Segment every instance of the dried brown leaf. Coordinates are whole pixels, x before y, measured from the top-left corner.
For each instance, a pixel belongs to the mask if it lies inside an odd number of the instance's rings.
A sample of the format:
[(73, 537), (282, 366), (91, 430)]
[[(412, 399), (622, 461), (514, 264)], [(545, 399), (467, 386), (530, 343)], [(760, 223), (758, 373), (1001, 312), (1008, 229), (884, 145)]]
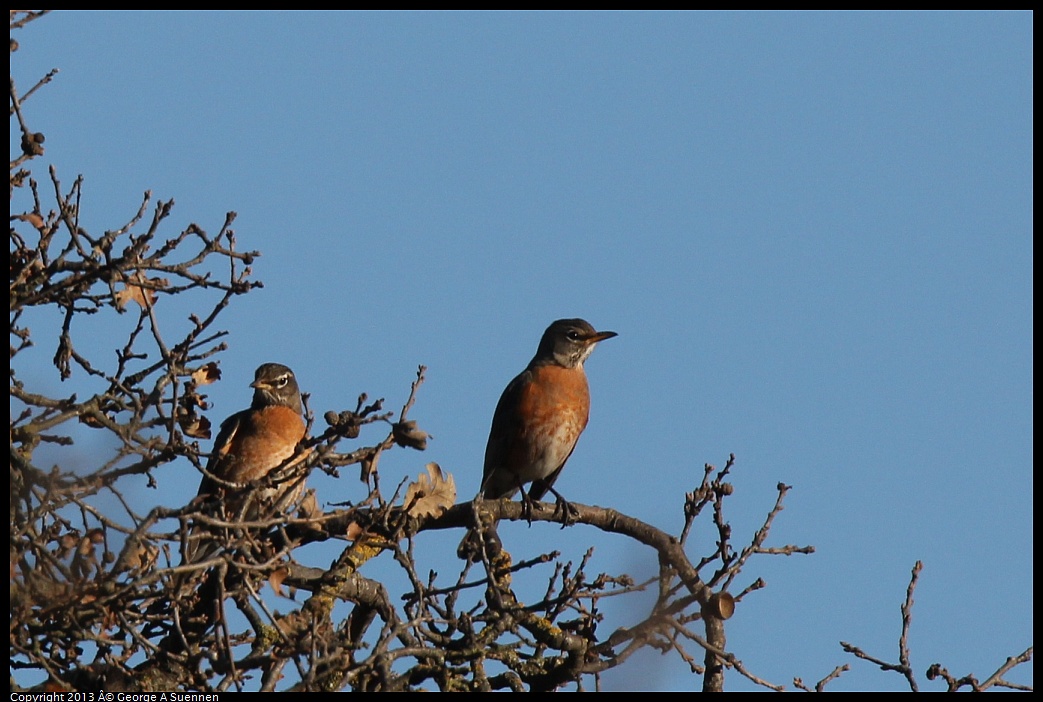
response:
[(295, 611), (283, 616), (278, 616), (276, 620), (277, 625), (280, 631), (290, 638), (295, 640), (304, 634), (307, 630), (307, 619), (303, 613), (299, 611)]
[(410, 447), (421, 451), (426, 449), (428, 438), (431, 438), (429, 434), (420, 429), (415, 420), (408, 420), (393, 424), (392, 429), (392, 434), (395, 442), (402, 447)]
[(217, 363), (213, 361), (201, 367), (192, 373), (191, 380), (196, 387), (210, 384), (221, 379), (221, 372)]
[(420, 473), (417, 481), (408, 485), (405, 496), (405, 504), (410, 515), (416, 517), (439, 516), (456, 502), (456, 491), (454, 479), (450, 473), (442, 471), (437, 463), (431, 462), (425, 466), (427, 474)]
[(268, 582), (276, 593), (281, 596), (286, 596), (282, 589), (282, 583), (289, 574), (289, 570), (283, 567), (274, 570), (269, 577)]
[(322, 516), (322, 511), (320, 507), (314, 490), (309, 490), (305, 495), (300, 504), (299, 513), (302, 518), (309, 519), (314, 519)]
[(42, 216), (34, 212), (29, 212), (13, 216), (13, 218), (25, 221), (41, 232), (45, 232), (46, 228), (45, 222)]
[(195, 412), (194, 409), (189, 408), (178, 411), (178, 423), (183, 433), (187, 436), (193, 438), (209, 439), (211, 436), (211, 423), (206, 417)]
[(198, 408), (204, 410), (209, 409), (210, 405), (206, 400), (207, 396), (186, 388), (186, 393), (182, 396), (181, 401), (182, 406), (191, 410), (194, 408)]
[(159, 556), (159, 548), (154, 544), (134, 538), (127, 541), (117, 560), (115, 572), (132, 571), (145, 571), (151, 569)]
[(376, 471), (380, 453), (379, 451), (375, 450), (368, 453), (360, 462), (360, 481), (368, 483), (371, 475)]
[(116, 292), (115, 299), (116, 306), (120, 310), (124, 310), (129, 302), (134, 301), (144, 308), (153, 305), (157, 298), (155, 288), (162, 288), (169, 284), (167, 280), (158, 278), (148, 279), (138, 271), (124, 280), (124, 288)]

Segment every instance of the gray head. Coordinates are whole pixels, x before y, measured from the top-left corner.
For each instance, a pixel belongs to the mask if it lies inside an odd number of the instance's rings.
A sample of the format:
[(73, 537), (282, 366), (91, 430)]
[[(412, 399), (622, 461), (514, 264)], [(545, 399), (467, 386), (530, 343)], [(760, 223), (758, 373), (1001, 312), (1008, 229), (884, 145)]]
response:
[(250, 385), (254, 390), (252, 406), (255, 409), (275, 405), (280, 405), (292, 408), (299, 414), (303, 412), (300, 390), (296, 379), (291, 369), (284, 365), (276, 363), (267, 363), (256, 368), (254, 381)]
[(538, 364), (553, 363), (568, 368), (573, 368), (582, 364), (591, 353), (598, 342), (617, 336), (617, 332), (607, 331), (597, 332), (593, 326), (583, 319), (562, 319), (554, 322), (547, 328), (542, 337), (533, 361)]

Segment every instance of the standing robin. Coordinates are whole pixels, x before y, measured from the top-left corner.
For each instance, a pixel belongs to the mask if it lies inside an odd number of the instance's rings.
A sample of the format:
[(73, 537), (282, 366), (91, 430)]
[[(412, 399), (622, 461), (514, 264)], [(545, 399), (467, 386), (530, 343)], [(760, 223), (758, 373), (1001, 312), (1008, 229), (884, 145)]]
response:
[[(553, 322), (544, 332), (535, 355), (524, 370), (507, 385), (496, 406), (486, 450), (483, 479), (479, 496), (485, 499), (510, 498), (526, 484), (532, 482), (526, 501), (538, 501), (550, 490), (561, 504), (565, 502), (552, 487), (588, 422), (590, 398), (583, 364), (598, 342), (618, 335), (610, 331), (597, 332), (591, 324), (581, 319), (564, 319)], [(471, 549), (473, 537), (469, 532), (457, 551), (463, 558)]]
[[(222, 423), (198, 491), (199, 496), (224, 496), (225, 518), (229, 520), (253, 520), (284, 509), (296, 502), (304, 488), (304, 476), (292, 476), (281, 481), (274, 475), (272, 485), (256, 486), (256, 482), (268, 477), (292, 457), (306, 430), (299, 386), (291, 369), (278, 363), (266, 363), (257, 368), (253, 382), (254, 394), (250, 408), (233, 414)], [(198, 562), (208, 549), (201, 549), (194, 540), (189, 543), (187, 562)]]

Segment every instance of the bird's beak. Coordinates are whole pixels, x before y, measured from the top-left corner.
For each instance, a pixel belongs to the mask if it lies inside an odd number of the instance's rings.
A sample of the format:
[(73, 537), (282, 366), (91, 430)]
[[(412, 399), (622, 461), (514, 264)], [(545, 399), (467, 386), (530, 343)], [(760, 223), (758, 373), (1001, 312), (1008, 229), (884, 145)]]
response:
[(589, 343), (595, 343), (614, 337), (618, 336), (617, 332), (611, 331), (603, 331), (593, 334), (588, 340)]
[(270, 388), (270, 385), (266, 381), (260, 380), (256, 380), (250, 383), (250, 387), (255, 389)]

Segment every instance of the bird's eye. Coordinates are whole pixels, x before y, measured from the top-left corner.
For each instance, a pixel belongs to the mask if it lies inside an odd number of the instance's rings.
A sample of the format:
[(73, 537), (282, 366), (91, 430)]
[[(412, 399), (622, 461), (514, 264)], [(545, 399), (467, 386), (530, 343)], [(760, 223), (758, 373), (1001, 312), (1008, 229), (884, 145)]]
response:
[(275, 381), (274, 385), (279, 388), (285, 387), (287, 385), (289, 378), (286, 374), (278, 377)]
[(580, 341), (581, 337), (580, 333), (576, 330), (572, 329), (567, 332), (566, 337), (571, 341)]

